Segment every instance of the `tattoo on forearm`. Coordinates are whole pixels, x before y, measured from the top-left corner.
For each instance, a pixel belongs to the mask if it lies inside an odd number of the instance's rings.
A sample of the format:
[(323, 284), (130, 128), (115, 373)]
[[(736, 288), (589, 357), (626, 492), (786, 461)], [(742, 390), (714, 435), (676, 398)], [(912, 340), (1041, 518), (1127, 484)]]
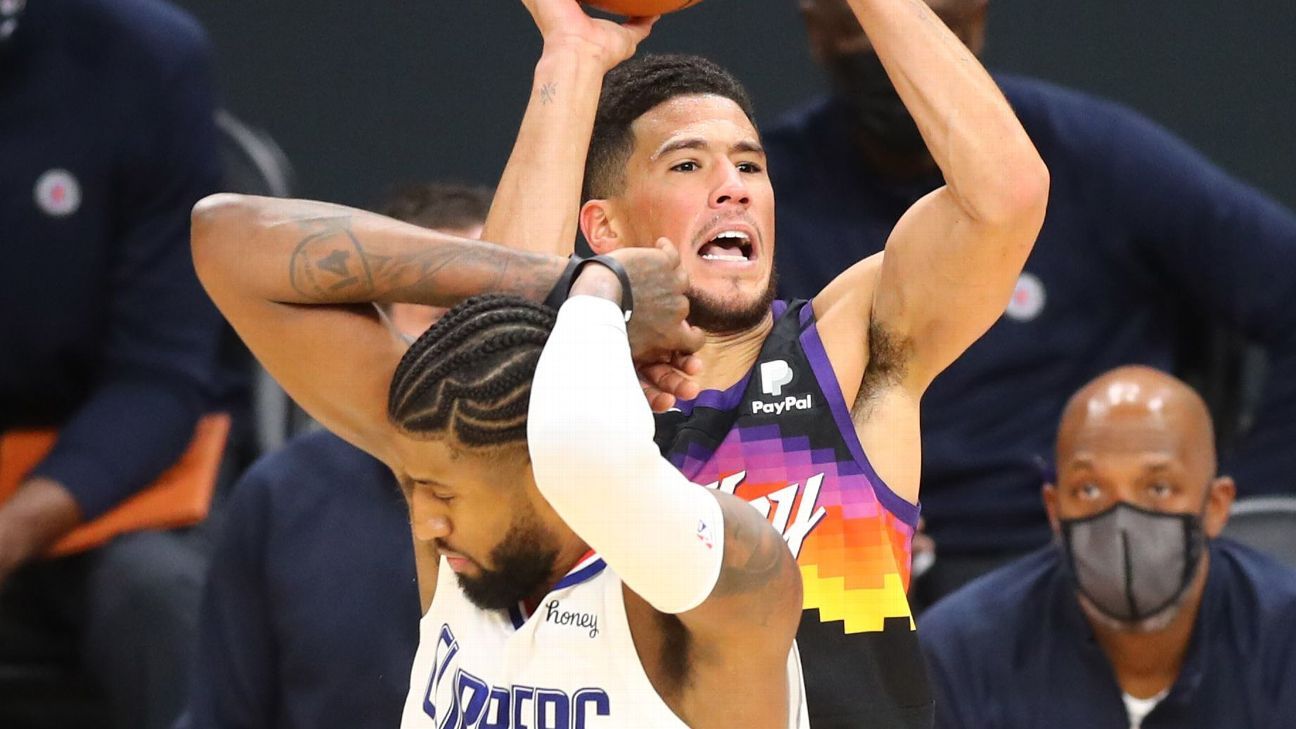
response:
[(541, 101), (543, 105), (548, 105), (556, 98), (557, 90), (557, 86), (555, 82), (545, 82), (539, 90)]
[(480, 292), (508, 293), (538, 300), (549, 290), (557, 276), (541, 266), (526, 270), (510, 270), (510, 258), (490, 249), (487, 245), (428, 245), (412, 252), (393, 255), (378, 254), (367, 248), (353, 228), (350, 215), (297, 221), (308, 232), (297, 244), (290, 261), (288, 274), (292, 288), (306, 299), (322, 303), (352, 303), (366, 301), (407, 301), (437, 305), (450, 305), (467, 296)]

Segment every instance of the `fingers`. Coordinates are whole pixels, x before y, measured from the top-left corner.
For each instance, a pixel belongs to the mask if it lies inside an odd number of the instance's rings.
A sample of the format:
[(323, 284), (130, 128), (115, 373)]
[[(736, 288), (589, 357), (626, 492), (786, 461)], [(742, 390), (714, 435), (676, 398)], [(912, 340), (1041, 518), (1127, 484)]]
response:
[(622, 23), (622, 27), (629, 32), (634, 39), (636, 45), (646, 39), (649, 35), (655, 23), (662, 17), (658, 15), (656, 16), (638, 17), (632, 18)]
[(649, 388), (655, 393), (662, 393), (669, 396), (671, 400), (682, 399), (690, 400), (696, 398), (700, 392), (700, 387), (693, 381), (688, 373), (675, 367), (670, 363), (658, 363), (639, 367), (639, 375), (641, 383), (647, 392)]
[(657, 239), (655, 243), (655, 248), (666, 255), (669, 266), (676, 267), (681, 264), (681, 259), (678, 251), (674, 244), (667, 238), (663, 237)]
[(688, 375), (692, 377), (701, 373), (702, 369), (702, 360), (697, 355), (678, 352), (673, 354), (671, 362), (672, 366)]
[[(701, 349), (705, 342), (705, 333), (700, 329), (690, 325), (686, 322), (681, 322), (677, 345), (674, 349), (678, 352), (690, 354)], [(700, 369), (700, 360), (697, 365)]]
[(662, 391), (650, 383), (645, 382), (641, 380), (641, 387), (648, 402), (651, 409), (655, 412), (665, 412), (675, 405), (675, 398), (668, 393)]

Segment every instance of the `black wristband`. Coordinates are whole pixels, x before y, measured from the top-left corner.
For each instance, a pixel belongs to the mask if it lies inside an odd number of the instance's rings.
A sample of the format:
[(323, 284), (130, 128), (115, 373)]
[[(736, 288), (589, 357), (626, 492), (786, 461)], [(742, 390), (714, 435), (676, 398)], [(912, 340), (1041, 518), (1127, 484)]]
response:
[(567, 298), (570, 289), (575, 279), (575, 275), (577, 270), (583, 262), (579, 255), (573, 254), (570, 258), (564, 270), (544, 300), (543, 304), (556, 310), (560, 308)]
[(597, 263), (611, 270), (618, 277), (621, 287), (621, 298), (620, 307), (624, 315), (626, 323), (630, 321), (633, 311), (633, 296), (629, 276), (626, 270), (616, 259), (606, 255), (599, 255), (579, 261), (576, 266), (568, 286), (568, 290), (579, 274), (579, 270), (585, 265), (591, 263)]

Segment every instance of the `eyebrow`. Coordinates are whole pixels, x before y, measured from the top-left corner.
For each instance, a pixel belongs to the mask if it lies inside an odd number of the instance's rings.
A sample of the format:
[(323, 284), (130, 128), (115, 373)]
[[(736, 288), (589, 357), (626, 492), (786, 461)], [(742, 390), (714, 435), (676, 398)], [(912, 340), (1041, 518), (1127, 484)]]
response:
[[(696, 137), (686, 137), (669, 140), (665, 143), (650, 157), (650, 161), (655, 161), (663, 156), (673, 152), (685, 149), (705, 150), (710, 147), (709, 143), (704, 139)], [(736, 143), (729, 149), (730, 153), (752, 153), (764, 156), (766, 150), (758, 143), (751, 140), (744, 140)]]

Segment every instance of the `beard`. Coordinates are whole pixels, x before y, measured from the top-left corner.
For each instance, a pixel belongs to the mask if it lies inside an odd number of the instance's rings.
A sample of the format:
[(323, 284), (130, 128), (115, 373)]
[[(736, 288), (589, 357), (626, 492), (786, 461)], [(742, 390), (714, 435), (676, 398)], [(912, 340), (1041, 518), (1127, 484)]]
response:
[(524, 518), (515, 522), (498, 545), (492, 549), (489, 556), (493, 569), (482, 567), (479, 575), (471, 576), (460, 573), (455, 575), (466, 597), (475, 605), (484, 610), (502, 610), (514, 606), (539, 590), (550, 579), (558, 553), (556, 541), (536, 520)]
[(775, 296), (777, 285), (777, 271), (772, 269), (767, 285), (762, 294), (746, 304), (741, 302), (708, 293), (692, 287), (686, 293), (690, 307), (687, 321), (692, 325), (712, 335), (732, 335), (752, 329), (760, 323), (768, 313)]

